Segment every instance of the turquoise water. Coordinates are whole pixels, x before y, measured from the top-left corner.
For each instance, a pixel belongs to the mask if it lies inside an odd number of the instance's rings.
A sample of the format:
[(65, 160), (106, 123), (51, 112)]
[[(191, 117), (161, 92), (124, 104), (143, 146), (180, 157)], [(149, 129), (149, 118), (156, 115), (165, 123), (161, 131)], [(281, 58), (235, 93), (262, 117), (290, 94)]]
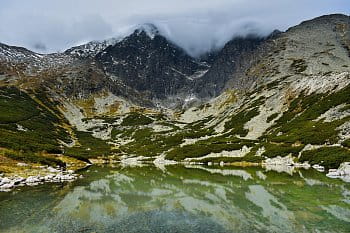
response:
[(299, 170), (292, 175), (282, 172), (266, 171), (259, 168), (247, 168), (193, 167), (171, 166), (161, 169), (153, 166), (133, 167), (105, 167), (93, 166), (82, 172), (84, 178), (68, 184), (48, 184), (35, 187), (24, 187), (9, 193), (0, 193), (0, 232), (119, 232), (124, 233), (187, 232), (208, 232), (212, 233), (243, 232), (350, 232), (350, 184), (328, 178), (323, 174), (313, 170)]

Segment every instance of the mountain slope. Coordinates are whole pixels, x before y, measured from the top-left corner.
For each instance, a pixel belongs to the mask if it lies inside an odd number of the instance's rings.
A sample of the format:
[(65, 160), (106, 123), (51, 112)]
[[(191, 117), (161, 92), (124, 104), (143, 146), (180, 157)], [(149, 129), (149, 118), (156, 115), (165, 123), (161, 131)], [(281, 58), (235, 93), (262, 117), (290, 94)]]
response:
[[(143, 156), (150, 157), (159, 162), (165, 159), (170, 160), (201, 162), (231, 162), (248, 161), (253, 162), (266, 161), (272, 164), (293, 164), (299, 157), (299, 162), (308, 161), (312, 164), (320, 164), (328, 168), (336, 168), (341, 162), (350, 161), (349, 141), (350, 137), (349, 123), (350, 119), (349, 106), (350, 86), (350, 58), (348, 52), (348, 38), (349, 17), (341, 15), (329, 15), (305, 22), (261, 44), (255, 51), (261, 51), (268, 47), (268, 52), (259, 53), (260, 58), (245, 69), (242, 76), (237, 75), (233, 78), (244, 80), (245, 77), (255, 77), (254, 85), (247, 89), (235, 88), (225, 92), (215, 99), (199, 107), (190, 108), (179, 116), (178, 122), (168, 122), (169, 128), (159, 132), (154, 130), (154, 125), (147, 126), (148, 131), (129, 128), (134, 134), (122, 134), (124, 127), (119, 128), (117, 137), (134, 140), (121, 147), (126, 155)], [(143, 133), (152, 140), (142, 139)], [(272, 159), (278, 156), (293, 156), (284, 158)]]
[[(267, 38), (235, 38), (219, 51), (212, 62), (205, 63), (190, 57), (157, 33), (156, 29), (135, 31), (132, 35), (109, 45), (91, 46), (99, 51), (77, 54), (77, 47), (63, 54), (40, 55), (21, 49), (2, 45), (1, 61), (0, 86), (11, 86), (29, 93), (39, 93), (34, 90), (45, 90), (45, 96), (40, 98), (49, 99), (48, 110), (59, 111), (61, 121), (63, 116), (68, 122), (69, 134), (61, 134), (75, 143), (66, 145), (53, 136), (48, 136), (64, 149), (61, 154), (82, 159), (94, 158), (112, 154), (113, 158), (128, 163), (143, 161), (161, 164), (181, 161), (203, 163), (228, 162), (248, 162), (272, 164), (300, 164), (307, 161), (311, 164), (320, 164), (328, 168), (337, 168), (341, 162), (350, 161), (349, 141), (350, 137), (350, 55), (350, 18), (344, 15), (328, 15), (304, 22), (282, 33), (275, 33)], [(199, 97), (202, 101), (215, 96), (203, 105), (182, 109), (183, 104)], [(33, 151), (39, 155), (45, 149)], [(0, 122), (7, 127), (7, 122)], [(41, 65), (34, 69), (36, 63)]]

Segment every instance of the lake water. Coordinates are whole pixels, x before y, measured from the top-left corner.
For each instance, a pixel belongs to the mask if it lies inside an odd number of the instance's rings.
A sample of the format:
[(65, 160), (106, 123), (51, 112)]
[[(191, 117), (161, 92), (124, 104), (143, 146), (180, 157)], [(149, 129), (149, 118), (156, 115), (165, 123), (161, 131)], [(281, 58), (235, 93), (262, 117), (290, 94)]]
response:
[(85, 177), (72, 183), (60, 184), (47, 184), (34, 187), (23, 187), (8, 193), (0, 193), (0, 232), (63, 232), (108, 232), (129, 233), (184, 232), (188, 233), (195, 232), (211, 233), (248, 232), (350, 232), (350, 184), (328, 178), (323, 174), (313, 170), (298, 170), (293, 175), (283, 172), (267, 171), (261, 168), (195, 167), (171, 166), (159, 168), (153, 166), (133, 167), (111, 167), (93, 166), (80, 173)]

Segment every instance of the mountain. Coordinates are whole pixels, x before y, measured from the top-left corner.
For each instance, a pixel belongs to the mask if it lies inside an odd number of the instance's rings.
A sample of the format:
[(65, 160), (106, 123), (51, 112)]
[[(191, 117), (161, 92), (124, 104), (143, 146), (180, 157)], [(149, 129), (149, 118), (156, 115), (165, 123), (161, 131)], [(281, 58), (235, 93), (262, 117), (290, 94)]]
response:
[[(161, 104), (172, 108), (183, 105), (183, 97), (192, 94), (195, 81), (202, 76), (210, 67), (210, 63), (191, 57), (182, 49), (175, 45), (160, 34), (154, 25), (148, 24), (142, 26), (130, 35), (122, 39), (111, 39), (99, 42), (95, 41), (69, 49), (62, 53), (44, 55), (35, 53), (23, 48), (1, 45), (0, 59), (5, 70), (14, 68), (32, 81), (39, 79), (52, 89), (59, 89), (62, 85), (66, 86), (63, 90), (65, 96), (78, 98), (103, 91), (109, 91), (116, 95), (125, 97), (139, 105), (150, 106)], [(48, 78), (48, 73), (56, 78)], [(207, 58), (210, 60), (212, 56), (208, 54)], [(169, 97), (170, 101), (166, 102)]]
[(96, 55), (96, 61), (100, 63), (105, 73), (112, 78), (116, 79), (120, 79), (127, 85), (134, 88), (138, 91), (144, 93), (149, 93), (150, 98), (163, 98), (174, 95), (184, 89), (189, 89), (193, 78), (197, 75), (208, 71), (208, 65), (200, 62), (191, 57), (183, 50), (170, 42), (164, 37), (160, 35), (154, 26), (151, 35), (147, 31), (142, 29), (136, 31), (131, 35), (127, 37), (119, 43), (108, 47)]
[[(266, 38), (260, 38), (252, 35), (242, 38), (233, 38), (220, 50), (195, 59), (160, 34), (153, 25), (146, 25), (125, 38), (91, 43), (73, 48), (61, 53), (45, 55), (37, 54), (23, 48), (0, 44), (0, 106), (2, 110), (0, 116), (0, 137), (7, 139), (0, 142), (0, 158), (5, 157), (12, 160), (48, 163), (59, 163), (61, 156), (87, 161), (108, 160), (112, 158), (127, 163), (142, 161), (164, 164), (182, 161), (196, 163), (227, 163), (246, 162), (265, 165), (277, 169), (274, 165), (284, 165), (305, 166), (318, 164), (327, 168), (336, 168), (342, 163), (350, 160), (350, 16), (336, 14), (323, 16), (304, 22), (283, 32), (276, 31)], [(44, 125), (49, 125), (52, 133), (46, 132)], [(43, 142), (42, 135), (47, 139)]]

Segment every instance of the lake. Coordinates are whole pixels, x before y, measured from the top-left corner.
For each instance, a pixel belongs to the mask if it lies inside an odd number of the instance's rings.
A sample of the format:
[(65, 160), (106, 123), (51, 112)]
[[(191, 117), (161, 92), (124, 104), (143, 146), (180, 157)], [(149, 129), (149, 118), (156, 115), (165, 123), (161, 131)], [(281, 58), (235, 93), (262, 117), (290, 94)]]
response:
[(21, 187), (9, 193), (0, 193), (0, 232), (37, 232), (111, 232), (126, 233), (187, 232), (220, 233), (241, 232), (350, 232), (350, 184), (342, 181), (328, 178), (324, 174), (312, 169), (283, 172), (269, 171), (262, 168), (250, 168), (203, 166), (178, 166), (156, 167), (152, 165), (133, 167), (116, 166), (93, 166), (79, 172), (85, 177), (71, 183), (57, 184), (48, 184), (32, 187)]

